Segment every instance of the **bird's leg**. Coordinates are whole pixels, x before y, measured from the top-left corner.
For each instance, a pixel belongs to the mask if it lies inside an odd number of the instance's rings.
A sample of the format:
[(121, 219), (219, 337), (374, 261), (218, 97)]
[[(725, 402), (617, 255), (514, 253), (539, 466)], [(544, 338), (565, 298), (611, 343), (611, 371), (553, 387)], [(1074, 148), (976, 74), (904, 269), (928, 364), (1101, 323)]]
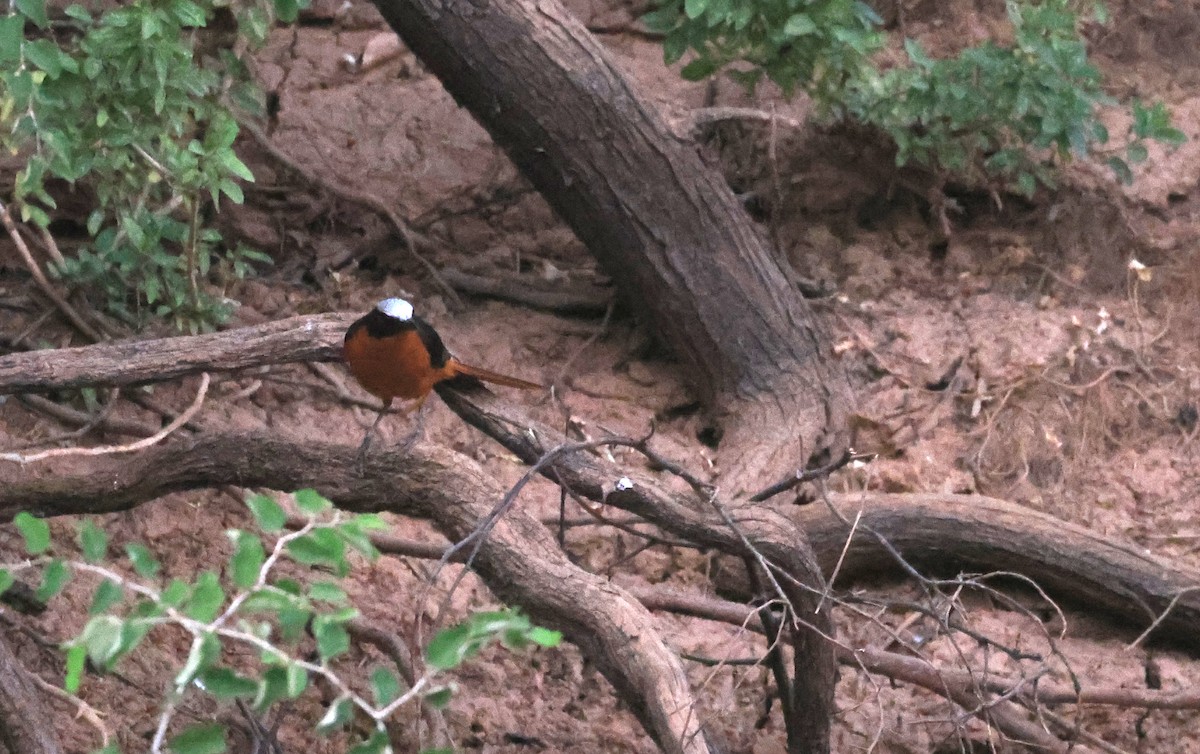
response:
[(426, 402), (428, 398), (428, 393), (417, 401), (406, 413), (416, 412), (416, 419), (415, 424), (411, 432), (403, 439), (399, 445), (399, 449), (402, 453), (406, 453), (420, 438), (423, 434)]
[(356, 462), (361, 470), (369, 447), (373, 436), (378, 426), (390, 407), (393, 401), (387, 399), (379, 410), (373, 423), (366, 433), (360, 446), (356, 454)]

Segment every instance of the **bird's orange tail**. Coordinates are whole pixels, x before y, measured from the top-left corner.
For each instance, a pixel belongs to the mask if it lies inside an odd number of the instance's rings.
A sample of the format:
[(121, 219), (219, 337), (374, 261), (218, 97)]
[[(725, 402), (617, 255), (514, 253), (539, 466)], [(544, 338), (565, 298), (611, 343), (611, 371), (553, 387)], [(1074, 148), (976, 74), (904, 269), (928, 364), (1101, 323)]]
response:
[(486, 382), (514, 388), (530, 390), (540, 390), (545, 389), (542, 385), (502, 374), (478, 367), (468, 365), (454, 360), (453, 365), (454, 373), (469, 376)]

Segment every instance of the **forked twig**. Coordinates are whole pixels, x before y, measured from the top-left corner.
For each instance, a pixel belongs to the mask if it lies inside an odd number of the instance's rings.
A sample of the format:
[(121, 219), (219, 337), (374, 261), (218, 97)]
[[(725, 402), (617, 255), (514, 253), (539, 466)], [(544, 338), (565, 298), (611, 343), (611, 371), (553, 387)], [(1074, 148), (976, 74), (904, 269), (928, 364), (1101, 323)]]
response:
[(80, 332), (95, 342), (104, 341), (103, 336), (97, 331), (55, 290), (34, 258), (16, 224), (7, 205), (0, 201), (0, 220), (14, 243), (23, 261), (39, 288), (72, 323)]

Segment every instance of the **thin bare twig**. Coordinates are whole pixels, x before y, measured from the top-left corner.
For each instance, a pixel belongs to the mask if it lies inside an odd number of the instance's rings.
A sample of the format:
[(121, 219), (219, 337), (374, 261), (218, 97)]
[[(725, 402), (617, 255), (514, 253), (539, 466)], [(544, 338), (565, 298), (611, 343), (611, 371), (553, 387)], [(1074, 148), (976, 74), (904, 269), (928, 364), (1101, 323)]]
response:
[(125, 445), (115, 446), (111, 445), (91, 448), (74, 447), (49, 449), (35, 453), (27, 454), (12, 452), (0, 453), (0, 460), (14, 462), (23, 464), (42, 460), (53, 457), (70, 456), (93, 456), (137, 451), (155, 444), (167, 437), (189, 421), (201, 408), (207, 393), (210, 381), (209, 373), (203, 373), (196, 396), (191, 405), (171, 423), (153, 436)]
[(93, 341), (99, 342), (104, 340), (103, 336), (90, 325), (53, 287), (33, 257), (8, 208), (4, 203), (0, 201), (0, 219), (16, 247), (23, 261), (39, 288), (71, 322), (80, 332)]
[(64, 689), (46, 681), (35, 673), (29, 673), (29, 676), (40, 689), (76, 707), (77, 717), (82, 718), (98, 731), (101, 737), (101, 746), (107, 746), (112, 736), (103, 719), (104, 714), (77, 696), (68, 692)]

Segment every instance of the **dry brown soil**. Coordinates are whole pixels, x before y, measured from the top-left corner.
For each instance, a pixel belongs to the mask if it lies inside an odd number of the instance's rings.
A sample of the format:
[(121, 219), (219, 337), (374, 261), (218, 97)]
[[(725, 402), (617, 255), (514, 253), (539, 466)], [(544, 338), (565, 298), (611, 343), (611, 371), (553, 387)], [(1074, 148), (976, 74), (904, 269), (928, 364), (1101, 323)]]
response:
[[(858, 390), (858, 447), (882, 452), (878, 461), (837, 475), (838, 489), (977, 492), (1008, 499), (1135, 543), (1187, 566), (1200, 567), (1197, 454), (1200, 195), (1200, 106), (1197, 3), (1112, 3), (1116, 22), (1093, 40), (1116, 94), (1164, 97), (1192, 141), (1170, 155), (1156, 148), (1130, 188), (1118, 189), (1102, 171), (1081, 165), (1069, 170), (1061, 188), (1029, 203), (963, 196), (952, 240), (944, 249), (916, 199), (897, 186), (879, 149), (819, 130), (779, 127), (771, 161), (771, 130), (760, 123), (728, 123), (706, 134), (735, 188), (778, 206), (767, 222), (799, 273), (835, 284), (838, 294), (818, 302)], [(280, 99), (271, 137), (284, 152), (332, 179), (389, 202), (439, 245), (425, 255), (437, 266), (573, 280), (600, 276), (584, 248), (526, 185), (485, 134), (406, 50), (362, 71), (344, 60), (386, 40), (384, 25), (367, 2), (320, 0), (307, 26), (276, 32), (258, 59), (257, 74)], [(303, 184), (248, 142), (243, 146), (258, 178), (247, 207), (222, 213), (227, 228), (277, 258), (273, 273), (231, 289), (241, 324), (312, 311), (364, 310), (384, 295), (408, 295), (463, 359), (534, 379), (555, 380), (570, 359), (565, 403), (589, 432), (639, 433), (660, 415), (658, 449), (700, 473), (717, 474), (713, 452), (694, 440), (703, 417), (673, 410), (691, 401), (674, 366), (619, 309), (609, 324), (475, 298), (457, 311), (375, 214)], [(650, 752), (654, 748), (606, 683), (570, 646), (525, 656), (490, 651), (455, 675), (461, 689), (445, 716), (461, 750)], [(343, 406), (302, 366), (220, 378), (196, 423), (205, 428), (263, 428), (294, 438), (358, 443), (370, 412)], [(843, 669), (838, 692), (836, 751), (958, 751), (960, 734), (987, 741), (984, 728), (939, 697)], [(117, 541), (151, 542), (171, 575), (213, 567), (228, 549), (224, 529), (249, 525), (245, 510), (227, 493), (175, 495), (101, 521)], [(730, 84), (688, 85), (663, 66), (657, 43), (624, 32), (632, 10), (604, 0), (575, 0), (572, 9), (601, 35), (621, 67), (675, 123), (704, 104), (778, 108), (780, 115), (804, 117), (804, 104), (780, 102), (768, 92), (751, 99)], [(1158, 668), (1163, 689), (1192, 689), (1200, 679), (1200, 662), (1174, 651), (1128, 647), (1132, 633), (1071, 610), (1063, 649), (1073, 671), (1093, 685), (1145, 688), (1147, 662)], [(103, 713), (127, 751), (144, 749), (157, 715), (159, 693), (186, 646), (182, 636), (163, 633), (111, 677), (88, 677), (81, 696)], [(783, 752), (779, 712), (762, 717), (769, 676), (763, 669), (688, 665), (706, 721), (731, 752)], [(620, 582), (708, 589), (709, 559), (693, 552), (640, 545), (617, 531), (594, 526), (571, 529), (567, 547), (581, 563)], [(364, 614), (412, 639), (413, 615), (431, 616), (456, 570), (443, 571), (432, 594), (421, 591), (428, 564), (388, 557), (360, 569), (349, 585)], [(1200, 750), (1200, 719), (1195, 712), (1143, 712), (1090, 707), (1079, 714), (1085, 728), (1127, 751), (1160, 754)], [(905, 2), (907, 28), (934, 50), (987, 34), (1001, 19), (996, 3), (946, 4)], [(29, 637), (61, 642), (80, 626), (88, 591), (74, 586), (54, 609), (37, 618), (5, 613), (28, 631), (11, 633), (27, 664), (50, 681), (62, 676), (61, 658)], [(717, 658), (751, 657), (762, 647), (728, 626), (662, 615), (661, 630), (680, 651)], [(435, 402), (428, 414), (427, 438), (469, 453), (507, 483), (521, 475), (520, 464)], [(839, 615), (845, 641), (887, 644), (883, 625), (900, 626), (899, 639), (950, 665), (960, 659), (949, 641), (898, 611), (873, 624), (844, 609)], [(284, 751), (344, 751), (344, 738), (321, 739), (308, 732), (319, 711), (314, 695), (272, 714)], [(1041, 628), (1028, 619), (981, 602), (966, 612), (974, 628), (1010, 645), (1037, 644)], [(11, 400), (0, 407), (0, 446), (37, 445), (65, 428)], [(61, 702), (51, 701), (71, 750), (94, 747), (96, 731)], [(143, 399), (177, 411), (188, 403), (194, 381), (147, 390)], [(470, 577), (450, 598), (456, 616), (495, 601)], [(558, 497), (548, 484), (536, 483), (519, 504), (548, 517), (557, 514)], [(10, 336), (31, 323), (41, 309), (15, 304), (4, 312), (3, 332)], [(17, 302), (26, 284), (6, 251), (1, 294)], [(235, 712), (196, 702), (185, 707), (183, 719), (239, 719)], [(963, 650), (977, 667), (1003, 668), (1007, 659), (968, 643)], [(394, 729), (400, 750), (418, 750), (417, 726), (405, 720)], [(437, 539), (424, 524), (396, 519), (396, 534)], [(558, 409), (536, 396), (511, 395), (555, 422)], [(351, 675), (378, 658), (367, 649), (341, 665)], [(151, 420), (149, 410), (123, 402), (114, 415)], [(14, 534), (3, 532), (0, 542), (9, 558), (20, 551)], [(407, 433), (403, 419), (383, 424), (386, 439)], [(1149, 266), (1144, 281), (1126, 269), (1134, 258)], [(66, 342), (51, 322), (40, 333), (50, 343)], [(884, 584), (868, 588), (911, 596), (907, 588)]]

